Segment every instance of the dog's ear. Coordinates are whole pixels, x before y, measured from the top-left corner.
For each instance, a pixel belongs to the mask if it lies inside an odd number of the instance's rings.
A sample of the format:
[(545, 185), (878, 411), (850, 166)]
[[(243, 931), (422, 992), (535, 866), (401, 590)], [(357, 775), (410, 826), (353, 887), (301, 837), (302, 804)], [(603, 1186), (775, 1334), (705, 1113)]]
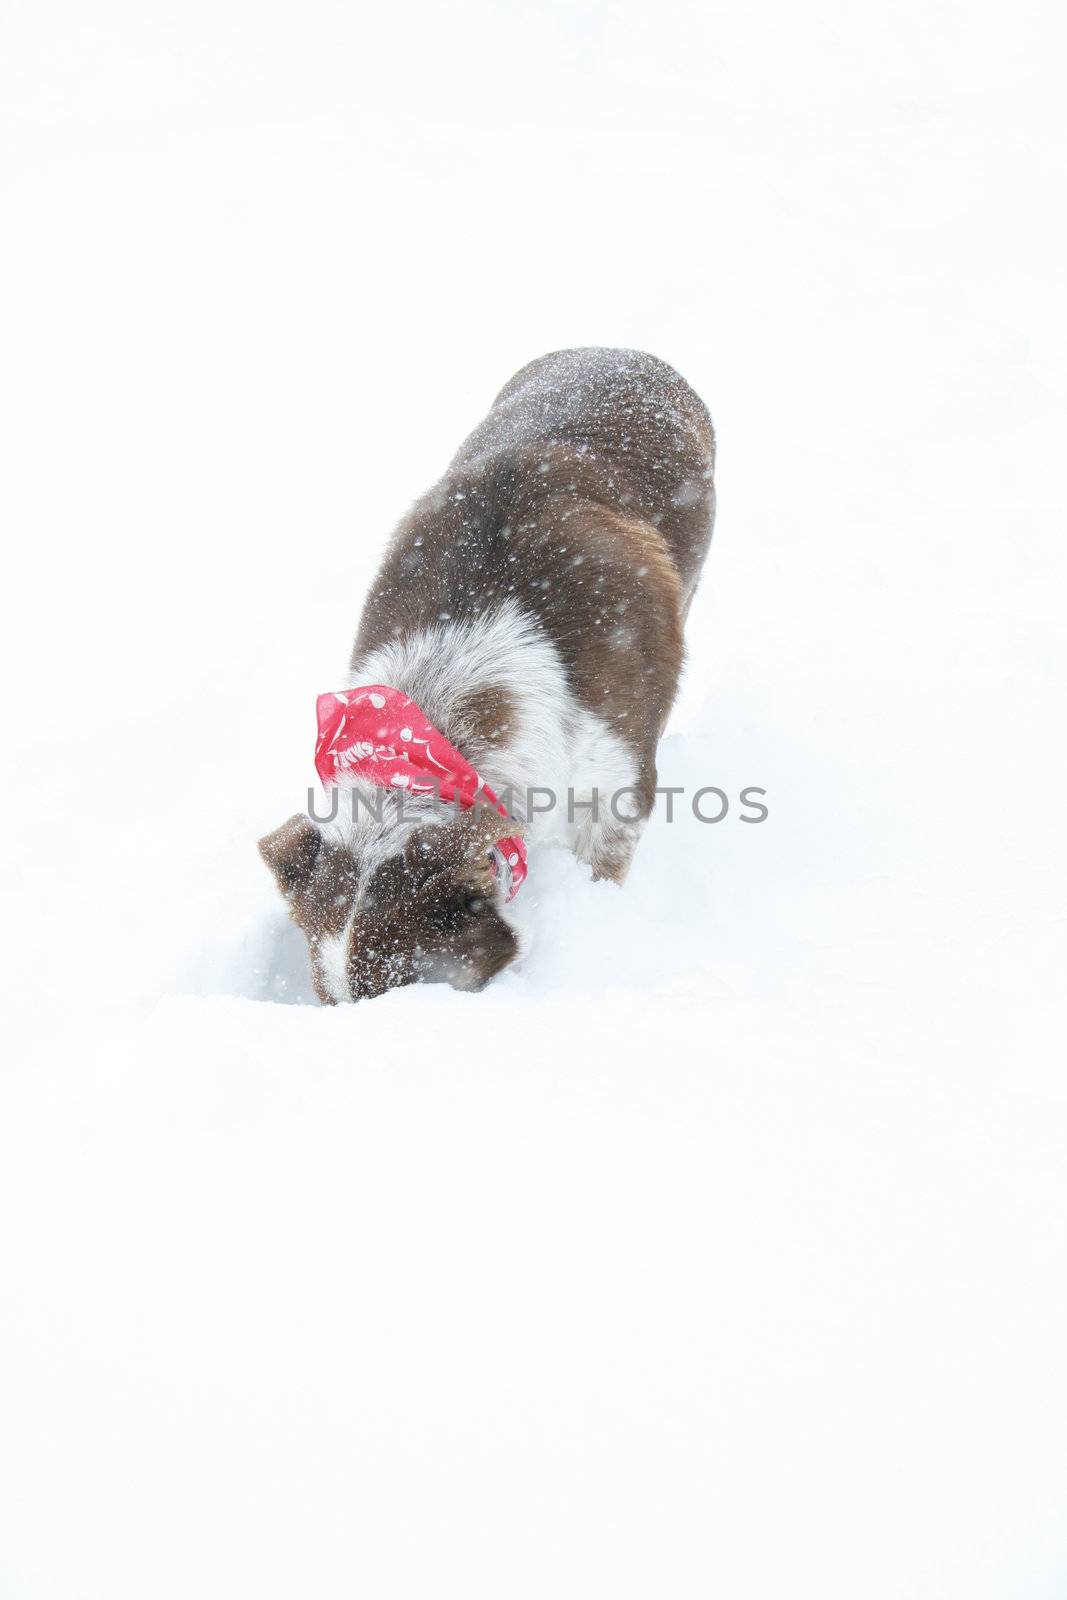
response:
[(409, 872), (420, 882), (447, 868), (458, 868), (472, 861), (484, 866), (489, 852), (501, 837), (524, 834), (524, 824), (502, 816), (495, 808), (487, 804), (476, 804), (447, 823), (436, 823), (415, 829), (405, 843), (404, 859)]
[(526, 826), (515, 818), (504, 817), (490, 804), (479, 804), (463, 815), (467, 830), (468, 850), (472, 853), (488, 850), (503, 836), (524, 836)]
[(283, 895), (289, 898), (309, 879), (314, 869), (322, 843), (322, 835), (318, 827), (304, 814), (296, 814), (276, 830), (259, 841), (258, 847), (262, 857), (273, 873)]

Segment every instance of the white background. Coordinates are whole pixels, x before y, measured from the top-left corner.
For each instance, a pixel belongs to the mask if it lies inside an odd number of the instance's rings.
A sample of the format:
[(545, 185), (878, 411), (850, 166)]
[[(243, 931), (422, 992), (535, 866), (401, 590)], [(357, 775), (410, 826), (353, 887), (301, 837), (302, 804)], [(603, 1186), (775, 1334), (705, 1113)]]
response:
[[(1057, 1597), (1067, 1592), (1067, 1110), (1063, 1073), (1064, 26), (1053, 4), (454, 4), (7, 4), (0, 11), (0, 514), (4, 543), (4, 1059), (0, 1107), (0, 1595), (18, 1600), (202, 1596), (607, 1600)], [(432, 480), (512, 370), (547, 348), (594, 343), (646, 346), (675, 364), (711, 404), (720, 439), (718, 534), (690, 625), (690, 670), (660, 762), (663, 782), (767, 788), (767, 823), (654, 821), (622, 893), (544, 851), (519, 900), (527, 957), (481, 997), (422, 987), (336, 1011), (308, 1005), (304, 955), (253, 845), (305, 801), (316, 692), (339, 685), (362, 594), (390, 525)]]

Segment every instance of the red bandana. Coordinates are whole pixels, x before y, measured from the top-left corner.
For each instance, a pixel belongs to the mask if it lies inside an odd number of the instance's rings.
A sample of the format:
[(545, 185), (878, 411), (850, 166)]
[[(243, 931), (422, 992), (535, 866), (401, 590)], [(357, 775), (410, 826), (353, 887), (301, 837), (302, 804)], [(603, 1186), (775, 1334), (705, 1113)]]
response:
[[(477, 772), (429, 721), (415, 703), (395, 689), (379, 685), (366, 685), (335, 693), (324, 693), (317, 698), (318, 735), (314, 763), (324, 788), (340, 785), (355, 777), (411, 794), (435, 793), (445, 802), (457, 802), (462, 809), (487, 801), (506, 819), (509, 813)], [(520, 835), (501, 836), (492, 854), (493, 871), (501, 880), (509, 902), (527, 877), (526, 850)]]

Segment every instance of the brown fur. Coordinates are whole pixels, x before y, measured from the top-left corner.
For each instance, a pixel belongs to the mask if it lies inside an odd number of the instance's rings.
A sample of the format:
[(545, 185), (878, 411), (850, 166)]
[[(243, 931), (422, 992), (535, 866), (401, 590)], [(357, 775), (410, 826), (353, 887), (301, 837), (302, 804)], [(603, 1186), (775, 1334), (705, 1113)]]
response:
[(515, 719), (514, 701), (507, 688), (502, 683), (485, 687), (465, 698), (456, 710), (451, 735), (453, 743), (461, 750), (475, 748), (490, 750), (505, 741)]
[[(518, 946), (515, 934), (497, 911), (488, 851), (500, 832), (499, 814), (480, 808), (445, 826), (434, 825), (411, 834), (402, 852), (383, 863), (372, 876), (355, 919), (350, 948), (348, 975), (353, 998), (368, 998), (402, 984), (439, 978), (465, 989), (480, 989), (515, 956)], [(423, 948), (426, 927), (433, 930), (433, 951)]]

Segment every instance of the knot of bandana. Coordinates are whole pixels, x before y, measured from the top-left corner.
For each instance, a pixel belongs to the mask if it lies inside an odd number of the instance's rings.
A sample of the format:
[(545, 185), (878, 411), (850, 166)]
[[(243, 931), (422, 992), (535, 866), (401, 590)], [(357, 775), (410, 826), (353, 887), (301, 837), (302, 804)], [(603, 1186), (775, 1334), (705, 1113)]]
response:
[[(365, 685), (334, 693), (322, 693), (317, 700), (318, 733), (314, 764), (324, 788), (348, 784), (356, 778), (411, 795), (431, 793), (466, 810), (478, 803), (491, 805), (508, 821), (508, 811), (478, 773), (426, 717), (417, 704), (395, 689), (380, 685)], [(501, 835), (492, 854), (493, 871), (501, 882), (509, 902), (527, 877), (526, 851), (521, 835)]]

